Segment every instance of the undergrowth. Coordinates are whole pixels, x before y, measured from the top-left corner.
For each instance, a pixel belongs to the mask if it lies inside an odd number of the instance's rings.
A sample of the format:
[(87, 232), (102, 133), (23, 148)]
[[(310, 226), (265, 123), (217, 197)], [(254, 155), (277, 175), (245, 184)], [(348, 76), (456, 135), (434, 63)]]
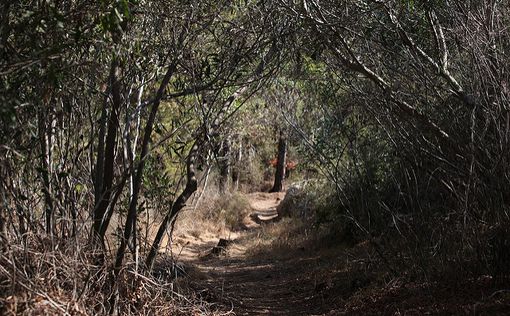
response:
[(89, 249), (78, 248), (73, 240), (43, 239), (32, 236), (25, 236), (24, 246), (11, 243), (0, 253), (0, 314), (5, 315), (108, 315), (112, 314), (125, 315), (177, 315), (216, 314), (211, 306), (203, 302), (190, 290), (186, 289), (185, 283), (180, 282), (178, 290), (175, 280), (168, 278), (164, 280), (135, 271), (133, 263), (129, 264), (120, 272), (114, 283), (109, 260), (100, 266), (91, 264), (98, 255)]

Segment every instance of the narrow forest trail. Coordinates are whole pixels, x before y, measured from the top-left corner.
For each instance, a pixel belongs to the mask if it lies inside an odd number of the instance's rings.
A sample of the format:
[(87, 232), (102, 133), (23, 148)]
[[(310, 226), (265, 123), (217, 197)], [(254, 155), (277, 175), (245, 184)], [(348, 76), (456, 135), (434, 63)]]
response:
[[(189, 244), (190, 252), (184, 257), (188, 264), (192, 265), (202, 276), (202, 280), (198, 281), (195, 287), (199, 290), (201, 296), (208, 301), (220, 304), (225, 311), (231, 308), (236, 315), (311, 315), (324, 313), (327, 306), (325, 297), (321, 295), (321, 288), (325, 286), (319, 281), (314, 273), (321, 265), (319, 256), (310, 255), (303, 249), (296, 249), (296, 255), (273, 257), (269, 254), (258, 256), (250, 254), (250, 240), (258, 238), (257, 231), (262, 229), (261, 225), (268, 225), (278, 217), (276, 210), (277, 206), (284, 197), (284, 193), (259, 193), (246, 195), (251, 207), (251, 212), (243, 221), (246, 230), (236, 235), (228, 248), (227, 254), (218, 256), (209, 254), (204, 256), (215, 244)], [(195, 254), (194, 258), (188, 254)]]
[[(489, 277), (451, 282), (444, 280), (432, 282), (404, 282), (403, 278), (391, 276), (377, 262), (377, 255), (366, 241), (349, 246), (336, 240), (334, 246), (325, 244), (325, 240), (310, 240), (311, 236), (304, 236), (297, 242), (279, 241), (290, 234), (301, 234), (302, 230), (293, 231), (293, 220), (285, 219), (277, 222), (277, 205), (284, 199), (285, 193), (259, 193), (246, 194), (251, 210), (243, 219), (244, 230), (227, 236), (211, 233), (178, 241), (181, 245), (179, 259), (188, 268), (190, 285), (201, 299), (211, 304), (223, 315), (405, 315), (508, 315), (508, 304), (510, 296), (497, 296), (502, 292)], [(215, 255), (211, 252), (222, 238), (229, 239), (226, 251)]]

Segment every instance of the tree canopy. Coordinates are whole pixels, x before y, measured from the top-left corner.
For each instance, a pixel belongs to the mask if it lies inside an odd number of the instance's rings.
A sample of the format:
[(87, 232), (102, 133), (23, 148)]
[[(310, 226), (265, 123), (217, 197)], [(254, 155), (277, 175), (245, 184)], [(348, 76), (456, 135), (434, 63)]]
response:
[[(385, 238), (398, 238), (412, 253), (411, 259), (461, 263), (477, 261), (474, 265), (461, 264), (471, 273), (508, 273), (510, 185), (510, 7), (505, 1), (375, 0), (181, 1), (177, 0), (21, 1), (0, 3), (0, 247), (4, 252), (15, 244), (29, 244), (35, 238), (44, 248), (56, 250), (61, 240), (73, 240), (77, 251), (90, 251), (89, 263), (113, 271), (112, 281), (118, 278), (126, 264), (126, 255), (131, 254), (137, 270), (150, 275), (164, 234), (171, 230), (180, 211), (200, 201), (195, 192), (206, 185), (211, 171), (217, 172), (222, 193), (240, 188), (239, 182), (252, 184), (272, 172), (266, 161), (276, 156), (276, 142), (286, 140), (303, 178), (307, 169), (326, 183), (316, 220), (354, 229), (386, 251), (397, 252)], [(157, 232), (154, 236), (139, 236), (141, 216), (147, 216)], [(116, 308), (115, 297), (104, 304), (111, 312)], [(424, 274), (430, 273), (429, 267), (421, 266)]]

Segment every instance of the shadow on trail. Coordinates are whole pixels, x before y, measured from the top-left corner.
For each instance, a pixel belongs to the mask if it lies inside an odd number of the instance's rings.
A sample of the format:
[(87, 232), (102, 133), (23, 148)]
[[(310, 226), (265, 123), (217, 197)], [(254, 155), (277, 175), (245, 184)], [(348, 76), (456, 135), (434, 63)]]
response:
[[(207, 301), (223, 305), (222, 311), (232, 308), (235, 315), (306, 315), (323, 314), (328, 312), (332, 309), (333, 298), (329, 297), (332, 284), (324, 280), (317, 272), (331, 265), (331, 261), (326, 260), (315, 252), (299, 248), (282, 255), (281, 249), (275, 250), (268, 249), (262, 256), (246, 254), (249, 249), (246, 245), (250, 239), (257, 238), (257, 228), (275, 220), (277, 216), (276, 207), (283, 197), (281, 194), (256, 193), (248, 196), (253, 210), (246, 220), (253, 222), (246, 223), (247, 231), (230, 245), (227, 255), (214, 256), (209, 254), (191, 263), (204, 277), (195, 287)], [(350, 292), (349, 278), (345, 275), (345, 282), (334, 282)], [(338, 295), (338, 289), (333, 291)], [(342, 278), (341, 273), (336, 276)]]
[(275, 314), (283, 315), (319, 313), (324, 310), (320, 305), (320, 299), (317, 295), (313, 278), (306, 266), (314, 263), (312, 259), (292, 260), (277, 262), (265, 260), (258, 262), (251, 260), (236, 259), (238, 260), (220, 260), (214, 263), (205, 263), (198, 267), (211, 278), (206, 283), (208, 291), (213, 291), (226, 307), (232, 304), (237, 315)]
[[(193, 287), (205, 301), (212, 303), (229, 315), (421, 315), (425, 314), (446, 315), (508, 315), (510, 303), (507, 287), (502, 288), (488, 276), (455, 280), (450, 280), (447, 275), (435, 280), (411, 280), (390, 275), (368, 241), (361, 241), (353, 245), (340, 245), (341, 238), (336, 238), (333, 248), (325, 239), (314, 240), (302, 235), (297, 243), (288, 243), (280, 238), (279, 229), (289, 234), (300, 234), (301, 230), (292, 228), (292, 220), (283, 219), (279, 222), (266, 224), (274, 220), (275, 211), (283, 196), (266, 193), (254, 193), (247, 196), (253, 211), (245, 217), (246, 230), (236, 235), (235, 241), (228, 243), (228, 250), (218, 255), (203, 255), (204, 244), (189, 245), (195, 255), (187, 262), (199, 272), (200, 279), (192, 281)], [(280, 241), (286, 247), (279, 247)]]

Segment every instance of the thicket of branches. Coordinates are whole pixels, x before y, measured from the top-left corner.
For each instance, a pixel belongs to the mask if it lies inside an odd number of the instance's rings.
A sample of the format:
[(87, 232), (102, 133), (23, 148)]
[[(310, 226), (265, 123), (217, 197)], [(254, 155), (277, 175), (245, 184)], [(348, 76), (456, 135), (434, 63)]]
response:
[[(71, 288), (80, 289), (72, 300), (81, 300), (83, 293), (102, 293), (101, 304), (94, 304), (86, 313), (116, 311), (119, 295), (124, 302), (127, 294), (120, 281), (128, 273), (148, 273), (153, 267), (162, 239), (199, 185), (201, 175), (207, 179), (211, 164), (216, 164), (220, 176), (233, 166), (238, 179), (244, 147), (240, 128), (256, 119), (237, 115), (241, 107), (262, 88), (272, 85), (271, 92), (260, 98), (273, 103), (300, 140), (302, 154), (330, 180), (331, 195), (323, 210), (324, 219), (348, 223), (370, 240), (408, 265), (407, 255), (399, 255), (402, 246), (413, 255), (411, 263), (418, 263), (425, 274), (437, 268), (430, 262), (437, 260), (445, 266), (461, 263), (467, 272), (508, 274), (510, 181), (510, 59), (510, 7), (500, 0), (464, 1), (332, 1), (233, 1), (103, 0), (94, 2), (78, 1), (21, 1), (0, 3), (0, 188), (1, 288), (4, 297), (27, 291), (36, 293), (36, 284), (12, 281), (16, 274), (26, 281), (41, 273), (36, 256), (61, 250), (74, 259), (70, 265), (84, 265), (89, 273), (78, 276)], [(152, 234), (139, 229), (142, 216), (152, 228)], [(129, 266), (126, 270), (126, 254), (132, 254)], [(59, 284), (61, 291), (71, 285), (63, 282)]]
[[(85, 1), (24, 1), (1, 3), (0, 48), (1, 99), (0, 162), (1, 200), (0, 229), (2, 264), (1, 278), (3, 298), (28, 291), (36, 294), (39, 289), (13, 279), (18, 273), (27, 281), (39, 275), (37, 256), (62, 251), (73, 257), (86, 258), (80, 261), (89, 274), (76, 273), (73, 300), (79, 301), (84, 293), (104, 295), (102, 304), (90, 304), (86, 313), (114, 312), (119, 309), (118, 297), (127, 302), (122, 280), (131, 280), (125, 273), (126, 254), (131, 253), (135, 273), (150, 272), (156, 259), (162, 239), (197, 188), (200, 171), (212, 161), (222, 139), (222, 128), (245, 99), (258, 90), (279, 65), (281, 42), (287, 36), (274, 26), (275, 18), (255, 5), (220, 1), (150, 1), (107, 0), (95, 2)], [(66, 288), (67, 281), (58, 272), (56, 293)]]
[(401, 251), (412, 254), (412, 264), (419, 264), (419, 270), (426, 274), (450, 267), (469, 273), (507, 274), (509, 242), (509, 134), (509, 32), (508, 28), (509, 8), (501, 1), (307, 1), (301, 2), (279, 1), (298, 28), (304, 30), (301, 43), (306, 53), (299, 62), (298, 83), (294, 88), (295, 102), (304, 104), (302, 111), (289, 116), (289, 123), (305, 138), (306, 150), (316, 160), (335, 187), (325, 216), (350, 221), (356, 229), (390, 252), (388, 256), (402, 258)]

